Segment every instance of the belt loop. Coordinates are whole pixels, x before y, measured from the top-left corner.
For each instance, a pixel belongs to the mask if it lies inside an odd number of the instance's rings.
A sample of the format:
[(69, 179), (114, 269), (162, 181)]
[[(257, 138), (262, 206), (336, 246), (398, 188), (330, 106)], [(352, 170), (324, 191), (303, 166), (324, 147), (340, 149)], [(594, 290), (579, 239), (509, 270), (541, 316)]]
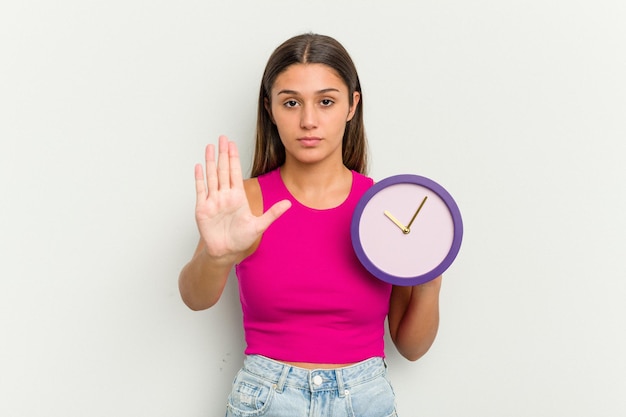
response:
[(345, 397), (346, 393), (345, 387), (344, 384), (343, 377), (342, 373), (343, 373), (342, 369), (335, 369), (336, 383), (337, 381), (337, 388), (340, 399), (341, 398)]
[(276, 385), (276, 391), (281, 394), (283, 390), (286, 382), (287, 377), (291, 368), (289, 365), (283, 365), (283, 367), (282, 372)]

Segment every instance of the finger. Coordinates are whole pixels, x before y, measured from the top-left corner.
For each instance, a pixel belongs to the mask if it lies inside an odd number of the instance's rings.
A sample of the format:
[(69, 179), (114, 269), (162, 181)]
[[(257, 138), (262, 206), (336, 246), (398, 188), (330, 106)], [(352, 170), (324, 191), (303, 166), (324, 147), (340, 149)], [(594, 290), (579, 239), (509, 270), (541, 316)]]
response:
[(283, 200), (276, 203), (259, 218), (259, 233), (264, 232), (272, 223), (286, 212), (291, 206), (291, 202), (288, 200)]
[(218, 150), (218, 157), (217, 168), (219, 188), (222, 189), (226, 188), (230, 188), (230, 176), (228, 144), (228, 138), (223, 135), (219, 137)]
[(205, 157), (206, 175), (208, 194), (210, 195), (218, 191), (218, 181), (216, 169), (215, 154), (215, 148), (213, 144), (209, 144), (206, 148), (205, 153)]
[(198, 203), (206, 198), (206, 190), (202, 168), (202, 164), (196, 164), (194, 168), (196, 193), (197, 201)]
[(229, 154), (230, 176), (230, 183), (231, 187), (236, 188), (243, 188), (243, 178), (240, 160), (238, 151), (237, 146), (234, 142), (229, 142), (228, 147)]

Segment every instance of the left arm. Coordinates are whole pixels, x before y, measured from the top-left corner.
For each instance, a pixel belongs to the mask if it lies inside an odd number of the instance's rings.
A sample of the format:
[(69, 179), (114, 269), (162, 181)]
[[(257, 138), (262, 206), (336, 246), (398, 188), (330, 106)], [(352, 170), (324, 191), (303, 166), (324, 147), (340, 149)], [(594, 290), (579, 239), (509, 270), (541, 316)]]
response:
[(434, 342), (439, 326), (439, 296), (442, 277), (441, 276), (423, 284), (410, 287), (394, 286), (391, 294), (388, 320), (391, 337), (399, 352), (406, 358), (412, 361), (416, 361), (426, 353)]

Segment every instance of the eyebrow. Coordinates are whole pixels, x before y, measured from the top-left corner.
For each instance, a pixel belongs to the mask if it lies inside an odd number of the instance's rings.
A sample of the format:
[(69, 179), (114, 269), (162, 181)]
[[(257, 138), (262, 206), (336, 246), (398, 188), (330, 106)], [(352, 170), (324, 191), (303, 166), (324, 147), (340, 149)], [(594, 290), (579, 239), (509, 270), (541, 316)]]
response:
[[(299, 95), (300, 93), (294, 90), (291, 90), (285, 89), (278, 92), (277, 95), (285, 94), (290, 95)], [(328, 88), (317, 91), (316, 94), (325, 94), (331, 92), (340, 92), (340, 90), (335, 88)]]

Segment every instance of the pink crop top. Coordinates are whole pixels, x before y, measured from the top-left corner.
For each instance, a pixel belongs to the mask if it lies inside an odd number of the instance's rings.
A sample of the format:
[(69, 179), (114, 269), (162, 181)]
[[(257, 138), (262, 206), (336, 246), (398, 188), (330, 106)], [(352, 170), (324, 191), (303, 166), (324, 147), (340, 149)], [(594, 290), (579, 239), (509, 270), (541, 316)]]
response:
[(373, 277), (359, 262), (351, 246), (350, 227), (351, 217), (358, 200), (373, 183), (372, 179), (354, 172), (351, 193), (339, 207), (325, 210), (312, 209), (301, 204), (288, 192), (278, 169), (258, 177), (263, 199), (264, 211), (282, 199), (291, 199), (292, 207), (266, 230), (255, 252), (236, 266), (243, 316), (243, 323), (247, 345), (246, 354), (258, 354), (281, 361), (337, 364), (358, 362), (373, 357), (384, 357), (384, 322), (388, 312), (391, 286)]

